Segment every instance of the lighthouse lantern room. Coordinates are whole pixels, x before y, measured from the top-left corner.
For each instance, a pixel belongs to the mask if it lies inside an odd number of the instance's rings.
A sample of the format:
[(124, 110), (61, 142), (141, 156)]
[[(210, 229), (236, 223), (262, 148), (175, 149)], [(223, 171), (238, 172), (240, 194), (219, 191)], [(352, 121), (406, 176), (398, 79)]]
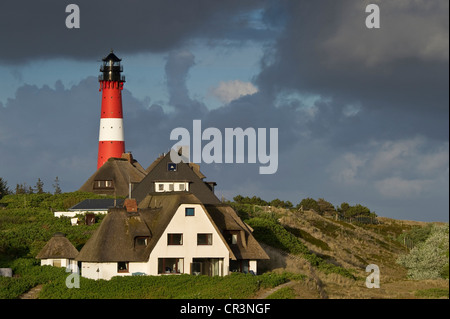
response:
[(123, 122), (122, 99), (121, 92), (126, 78), (120, 73), (123, 72), (123, 68), (118, 57), (111, 50), (110, 54), (104, 58), (100, 69), (101, 74), (99, 75), (100, 89), (102, 92), (101, 115), (99, 133), (99, 143), (97, 169), (101, 167), (110, 157), (120, 158), (125, 151), (123, 127)]

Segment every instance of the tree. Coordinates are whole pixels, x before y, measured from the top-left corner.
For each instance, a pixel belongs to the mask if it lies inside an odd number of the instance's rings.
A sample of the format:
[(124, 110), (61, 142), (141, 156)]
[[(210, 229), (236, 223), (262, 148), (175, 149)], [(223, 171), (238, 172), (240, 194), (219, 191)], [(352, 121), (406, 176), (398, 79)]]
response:
[(335, 210), (334, 206), (329, 202), (322, 198), (319, 198), (317, 201), (317, 205), (319, 206), (319, 210), (322, 214), (326, 212), (334, 212)]
[(59, 183), (59, 179), (57, 175), (56, 177), (53, 184), (52, 185), (54, 189), (54, 194), (60, 194), (62, 193)]
[(304, 198), (306, 199), (302, 199), (302, 200), (297, 206), (297, 208), (303, 208), (303, 210), (314, 210), (315, 212), (319, 212), (320, 210), (319, 206), (317, 203), (317, 201), (312, 198)]
[(16, 184), (15, 192), (16, 196), (18, 194), (26, 194), (27, 190), (26, 189), (26, 184), (24, 183), (22, 184)]
[(361, 216), (374, 217), (377, 215), (373, 216), (371, 214), (370, 209), (366, 207), (359, 204), (357, 204), (357, 205), (349, 207), (344, 215), (346, 217), (354, 217)]
[(36, 193), (40, 194), (44, 193), (44, 192), (43, 188), (44, 184), (39, 177), (35, 187), (36, 191)]
[(0, 199), (4, 196), (10, 194), (10, 191), (7, 185), (6, 179), (5, 181), (1, 176), (0, 178)]
[(338, 212), (341, 216), (345, 216), (345, 215), (347, 211), (350, 207), (350, 206), (347, 202), (343, 202), (337, 210)]

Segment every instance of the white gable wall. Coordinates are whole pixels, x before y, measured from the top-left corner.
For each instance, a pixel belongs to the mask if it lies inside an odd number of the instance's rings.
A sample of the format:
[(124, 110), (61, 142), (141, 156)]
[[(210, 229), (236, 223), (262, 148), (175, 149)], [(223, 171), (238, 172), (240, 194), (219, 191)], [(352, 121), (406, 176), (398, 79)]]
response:
[[(229, 267), (229, 253), (228, 249), (203, 209), (201, 205), (197, 204), (181, 204), (151, 253), (148, 264), (148, 273), (154, 275), (158, 275), (158, 258), (183, 258), (184, 262), (183, 273), (191, 274), (191, 264), (194, 258), (224, 258), (220, 264), (221, 268), (221, 275), (227, 275)], [(206, 234), (212, 234), (212, 245), (197, 245), (197, 233)], [(183, 234), (183, 245), (168, 245), (168, 234)], [(185, 216), (185, 208), (195, 208), (195, 216)]]

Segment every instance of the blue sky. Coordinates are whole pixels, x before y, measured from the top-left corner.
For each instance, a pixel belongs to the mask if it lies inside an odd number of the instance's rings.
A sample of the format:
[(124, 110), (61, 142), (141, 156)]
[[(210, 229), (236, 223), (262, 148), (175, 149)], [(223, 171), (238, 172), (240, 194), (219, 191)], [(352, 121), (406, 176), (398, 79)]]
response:
[[(207, 179), (217, 181), (217, 195), (231, 198), (236, 195), (259, 196), (267, 200), (278, 198), (297, 204), (304, 197), (324, 198), (335, 205), (345, 202), (363, 204), (379, 215), (394, 218), (433, 221), (448, 221), (449, 191), (448, 58), (449, 54), (448, 1), (403, 0), (394, 2), (349, 0), (341, 1), (266, 0), (194, 1), (163, 0), (139, 1), (125, 4), (120, 1), (76, 1), (80, 8), (80, 29), (66, 29), (65, 24), (67, 1), (34, 1), (20, 0), (3, 4), (0, 14), (0, 41), (5, 44), (0, 52), (0, 174), (12, 189), (19, 183), (35, 184), (38, 178), (42, 179), (46, 190), (51, 191), (54, 178), (59, 177), (63, 191), (76, 191), (96, 169), (100, 96), (97, 79), (100, 61), (112, 49), (122, 60), (126, 80), (123, 98), (126, 149), (145, 167), (175, 143), (169, 139), (170, 131), (179, 126), (191, 129), (193, 119), (201, 119), (203, 127), (232, 128), (279, 128), (279, 170), (273, 175), (258, 175), (259, 164), (202, 164), (201, 168)], [(365, 6), (370, 3), (380, 4), (381, 29), (367, 29)]]

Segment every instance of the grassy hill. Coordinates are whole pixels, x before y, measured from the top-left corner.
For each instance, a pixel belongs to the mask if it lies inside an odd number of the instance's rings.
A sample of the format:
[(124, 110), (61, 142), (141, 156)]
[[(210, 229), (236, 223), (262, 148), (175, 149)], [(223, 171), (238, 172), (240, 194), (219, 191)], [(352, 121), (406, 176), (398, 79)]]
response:
[[(409, 278), (407, 269), (397, 262), (399, 256), (408, 254), (414, 245), (413, 240), (431, 228), (432, 224), (444, 225), (444, 223), (431, 223), (401, 220), (379, 217), (373, 223), (365, 223), (336, 220), (336, 216), (323, 216), (311, 210), (302, 211), (295, 209), (290, 209), (242, 204), (232, 204), (251, 227), (255, 226), (255, 221), (262, 217), (277, 221), (279, 231), (285, 234), (276, 236), (268, 226), (259, 233), (257, 227), (253, 234), (262, 244), (272, 260), (259, 264), (266, 271), (290, 272), (304, 274), (307, 279), (289, 288), (294, 291), (295, 297), (302, 298), (416, 298), (431, 294), (436, 297), (448, 296), (448, 262), (446, 279), (436, 279), (414, 280)], [(365, 271), (368, 264), (377, 264), (380, 270), (380, 289), (368, 289), (364, 283), (369, 273)], [(284, 237), (290, 242), (299, 241), (306, 247), (308, 252), (322, 260), (319, 264), (302, 253), (278, 243), (276, 237)], [(335, 269), (329, 268), (330, 263)]]
[[(265, 275), (252, 278), (229, 276), (223, 279), (205, 278), (196, 280), (189, 276), (181, 276), (172, 283), (164, 283), (165, 291), (145, 290), (136, 298), (157, 298), (183, 296), (193, 297), (190, 291), (186, 291), (181, 287), (191, 287), (195, 298), (335, 298), (448, 298), (448, 279), (433, 279), (415, 280), (408, 278), (408, 270), (397, 262), (399, 256), (409, 253), (412, 247), (418, 245), (430, 236), (430, 223), (397, 220), (378, 217), (369, 223), (362, 223), (357, 220), (336, 220), (337, 216), (316, 213), (312, 210), (303, 210), (237, 203), (231, 203), (243, 219), (254, 231), (252, 232), (272, 259), (259, 263), (259, 272)], [(64, 270), (38, 266), (34, 257), (55, 232), (64, 232), (69, 240), (80, 250), (101, 222), (101, 216), (93, 226), (80, 225), (72, 227), (68, 218), (54, 218), (52, 210), (65, 209), (86, 198), (91, 198), (92, 194), (75, 192), (57, 195), (39, 194), (7, 195), (0, 202), (0, 267), (13, 267), (16, 278), (0, 278), (0, 298), (15, 298), (36, 285), (44, 285), (41, 294), (41, 298), (81, 298), (84, 289), (68, 292), (64, 284), (67, 275)], [(83, 286), (88, 288), (91, 298), (101, 298), (106, 292), (109, 298), (119, 298), (123, 295), (115, 281), (94, 282), (83, 278)], [(155, 287), (163, 279), (147, 276), (141, 279), (132, 277), (117, 279), (123, 287), (139, 285), (143, 287)], [(380, 270), (380, 288), (366, 288), (365, 281), (368, 274), (365, 270), (368, 264), (377, 264)], [(207, 288), (214, 284), (214, 291)], [(237, 287), (235, 291), (229, 287)], [(99, 287), (97, 291), (92, 286)]]

